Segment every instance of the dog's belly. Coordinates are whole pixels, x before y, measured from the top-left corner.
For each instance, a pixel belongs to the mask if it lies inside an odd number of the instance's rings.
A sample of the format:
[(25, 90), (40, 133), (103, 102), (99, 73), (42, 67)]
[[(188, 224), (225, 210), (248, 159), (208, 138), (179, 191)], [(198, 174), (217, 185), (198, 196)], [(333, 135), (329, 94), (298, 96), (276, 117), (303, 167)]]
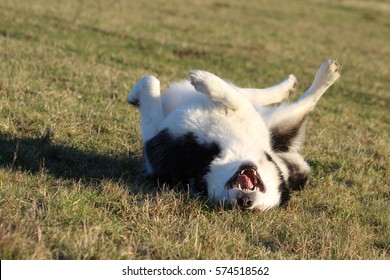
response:
[(177, 108), (169, 114), (162, 123), (159, 133), (145, 144), (145, 155), (147, 164), (150, 168), (150, 175), (157, 177), (169, 182), (181, 182), (194, 185), (197, 192), (206, 192), (207, 187), (205, 176), (210, 170), (210, 165), (229, 154), (235, 153), (234, 160), (249, 161), (262, 151), (270, 149), (269, 133), (262, 119), (255, 110), (246, 112), (227, 112), (223, 109), (216, 109), (214, 104), (208, 104), (196, 105), (192, 104)]
[(262, 118), (254, 108), (250, 108), (246, 111), (227, 111), (223, 108), (216, 108), (217, 105), (211, 103), (193, 104), (188, 104), (178, 108), (171, 112), (165, 119), (160, 126), (160, 130), (168, 129), (174, 136), (178, 137), (188, 132), (192, 132), (200, 143), (204, 143), (217, 142), (229, 146), (228, 142), (234, 142), (238, 143), (243, 142), (244, 145), (249, 145), (253, 143), (257, 146), (268, 149), (270, 141), (269, 132)]

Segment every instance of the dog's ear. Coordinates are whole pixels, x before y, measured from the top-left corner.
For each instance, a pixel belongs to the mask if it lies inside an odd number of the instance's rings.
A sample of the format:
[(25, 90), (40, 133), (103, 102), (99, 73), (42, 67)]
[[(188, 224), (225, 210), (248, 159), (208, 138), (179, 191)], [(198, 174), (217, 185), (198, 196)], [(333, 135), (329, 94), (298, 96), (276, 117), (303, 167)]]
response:
[(306, 117), (299, 119), (285, 119), (279, 122), (273, 123), (269, 126), (271, 139), (271, 145), (272, 149), (276, 152), (287, 152), (298, 151), (302, 145), (304, 141), (305, 133)]

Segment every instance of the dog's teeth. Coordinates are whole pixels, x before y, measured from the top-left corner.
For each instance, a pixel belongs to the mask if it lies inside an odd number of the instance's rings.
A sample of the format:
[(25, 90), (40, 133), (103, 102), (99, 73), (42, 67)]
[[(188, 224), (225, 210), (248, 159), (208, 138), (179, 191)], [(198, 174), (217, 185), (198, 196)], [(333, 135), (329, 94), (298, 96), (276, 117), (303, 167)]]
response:
[(242, 189), (240, 184), (236, 185), (238, 186), (238, 189)]
[(254, 170), (254, 175), (257, 175), (257, 171)]

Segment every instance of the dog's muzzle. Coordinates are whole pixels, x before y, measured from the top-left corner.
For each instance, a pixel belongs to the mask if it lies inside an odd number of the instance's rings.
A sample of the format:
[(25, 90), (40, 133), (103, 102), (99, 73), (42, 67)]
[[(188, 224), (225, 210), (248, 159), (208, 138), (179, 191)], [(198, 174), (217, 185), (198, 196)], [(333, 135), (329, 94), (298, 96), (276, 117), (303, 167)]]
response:
[(237, 172), (229, 179), (226, 185), (227, 189), (238, 189), (237, 196), (237, 202), (240, 207), (244, 209), (247, 209), (252, 207), (256, 192), (265, 192), (265, 187), (257, 171), (257, 167), (251, 164), (246, 164), (241, 166)]

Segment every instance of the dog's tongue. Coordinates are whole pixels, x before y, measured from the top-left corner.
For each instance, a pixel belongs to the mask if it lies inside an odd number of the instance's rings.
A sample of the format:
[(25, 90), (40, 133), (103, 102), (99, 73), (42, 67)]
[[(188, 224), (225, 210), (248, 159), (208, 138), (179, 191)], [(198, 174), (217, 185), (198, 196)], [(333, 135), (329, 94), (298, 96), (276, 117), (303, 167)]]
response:
[(253, 184), (249, 177), (244, 174), (239, 174), (237, 177), (237, 183), (241, 185), (241, 188), (245, 189), (249, 189), (252, 190), (253, 188)]

